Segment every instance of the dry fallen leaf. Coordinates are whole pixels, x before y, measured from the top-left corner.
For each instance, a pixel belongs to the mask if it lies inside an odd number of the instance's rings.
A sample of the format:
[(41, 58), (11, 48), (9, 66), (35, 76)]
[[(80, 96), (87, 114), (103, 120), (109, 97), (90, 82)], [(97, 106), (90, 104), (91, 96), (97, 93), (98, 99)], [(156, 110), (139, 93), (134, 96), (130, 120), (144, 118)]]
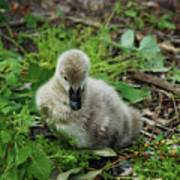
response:
[(13, 3), (11, 7), (11, 10), (14, 11), (18, 11), (19, 9), (19, 4), (17, 3)]
[(170, 44), (160, 43), (159, 46), (164, 49), (171, 52), (176, 53), (180, 52), (180, 48), (176, 48), (172, 45)]
[(101, 170), (97, 170), (99, 171), (90, 171), (85, 174), (78, 175), (71, 178), (69, 179), (72, 180), (94, 180), (96, 177), (97, 176), (103, 171)]
[(68, 171), (61, 173), (57, 176), (57, 180), (68, 180), (71, 174), (76, 174), (83, 168), (73, 168), (75, 169), (71, 169)]
[(104, 147), (100, 148), (92, 149), (80, 150), (80, 152), (83, 152), (96, 155), (104, 157), (112, 157), (117, 156), (116, 152), (112, 149), (108, 147)]

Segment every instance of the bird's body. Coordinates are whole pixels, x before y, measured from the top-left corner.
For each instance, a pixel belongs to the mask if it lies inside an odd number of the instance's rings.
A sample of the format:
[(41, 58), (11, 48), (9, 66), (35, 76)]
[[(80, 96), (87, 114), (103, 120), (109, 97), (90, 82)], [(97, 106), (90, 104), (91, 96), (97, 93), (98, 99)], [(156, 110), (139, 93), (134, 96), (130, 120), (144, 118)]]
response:
[[(56, 71), (56, 74), (45, 84), (38, 90), (36, 97), (36, 102), (37, 106), (40, 111), (45, 117), (47, 123), (55, 130), (56, 134), (68, 137), (74, 139), (76, 143), (79, 148), (93, 147), (108, 146), (118, 145), (119, 146), (125, 146), (129, 144), (136, 138), (140, 131), (142, 124), (140, 115), (138, 111), (132, 108), (127, 106), (119, 97), (116, 91), (110, 86), (101, 80), (94, 79), (86, 76), (88, 75), (83, 70), (84, 76), (81, 80), (80, 85), (84, 84), (83, 85), (80, 90), (80, 96), (76, 92), (76, 97), (74, 100), (71, 91), (64, 87), (63, 82), (57, 75), (58, 71)], [(83, 52), (76, 50), (70, 50), (71, 53), (80, 54), (73, 59), (78, 63), (78, 59), (79, 55), (82, 56)], [(74, 108), (74, 102), (77, 102), (80, 101), (79, 106), (77, 104)], [(67, 58), (61, 56), (59, 62), (61, 62), (63, 58), (65, 59)], [(73, 74), (74, 78), (77, 74)], [(73, 84), (74, 89), (77, 84), (75, 85)], [(79, 97), (82, 100), (78, 100)], [(60, 65), (59, 68), (63, 66)], [(71, 77), (69, 75), (68, 79)], [(75, 108), (78, 106), (78, 109)]]

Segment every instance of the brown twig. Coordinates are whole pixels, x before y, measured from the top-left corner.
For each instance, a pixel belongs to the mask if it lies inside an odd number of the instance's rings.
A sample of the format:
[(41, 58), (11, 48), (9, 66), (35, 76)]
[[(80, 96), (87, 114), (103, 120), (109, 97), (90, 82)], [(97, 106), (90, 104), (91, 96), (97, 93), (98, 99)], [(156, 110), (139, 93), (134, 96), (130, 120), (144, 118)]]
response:
[[(26, 22), (25, 22), (24, 18), (22, 18), (16, 21), (11, 21), (7, 23), (9, 25), (7, 26), (15, 27), (25, 25)], [(6, 27), (6, 24), (0, 24), (0, 28)]]
[(180, 122), (179, 115), (179, 114), (176, 103), (174, 97), (172, 97), (172, 99), (175, 111), (178, 122)]
[[(159, 105), (156, 110), (157, 110), (157, 113), (153, 115), (155, 116), (153, 118), (155, 123), (154, 124), (152, 129), (152, 133), (153, 135), (157, 126), (157, 121), (162, 108), (162, 102), (163, 102), (162, 98), (163, 100), (162, 95), (159, 91)], [(151, 136), (149, 141), (153, 140), (152, 139), (152, 138)]]
[(159, 46), (167, 51), (174, 52), (172, 53), (176, 53), (180, 52), (180, 48), (175, 48), (174, 46), (165, 44), (164, 43), (160, 43), (162, 44), (159, 44)]
[[(161, 124), (157, 121), (156, 127), (163, 130), (163, 131), (167, 131), (167, 133), (173, 132), (180, 133), (180, 130), (179, 129), (171, 128), (165, 126)], [(155, 124), (156, 123), (152, 120), (144, 117), (142, 119), (147, 125), (154, 126)], [(171, 120), (170, 122), (172, 122)]]
[[(161, 89), (160, 89), (153, 87), (152, 88), (152, 89), (159, 92), (160, 93), (162, 93), (168, 97), (170, 99), (163, 99), (163, 101), (172, 101), (173, 103), (173, 105), (175, 110), (176, 116), (177, 121), (178, 119), (178, 123), (180, 121), (179, 116), (179, 114), (177, 106), (177, 102), (179, 102), (180, 100), (180, 99), (176, 99), (169, 93)], [(173, 120), (174, 122), (174, 117)]]
[[(170, 99), (163, 99), (163, 101), (170, 102), (172, 100)], [(180, 99), (176, 99), (175, 97), (174, 101), (179, 103), (180, 101)]]
[[(158, 92), (158, 93), (162, 93), (163, 94), (169, 98), (173, 97), (172, 96), (172, 94), (162, 89), (157, 88), (155, 87), (151, 87), (151, 89)], [(164, 99), (163, 100), (164, 102)]]
[(133, 74), (135, 75), (132, 75), (133, 78), (138, 80), (141, 81), (152, 84), (167, 90), (170, 91), (171, 91), (176, 94), (180, 95), (180, 88), (175, 85), (172, 84), (164, 81), (161, 79), (157, 77), (151, 76), (153, 75), (146, 74), (142, 72), (137, 71)]
[[(71, 16), (67, 16), (63, 18), (66, 20), (68, 20), (74, 22), (74, 23), (78, 23), (82, 24), (87, 25), (98, 28), (101, 26), (101, 23), (97, 21), (93, 21), (90, 19), (85, 19)], [(50, 22), (58, 19), (63, 19), (58, 16), (49, 17), (52, 15), (49, 13), (45, 13), (43, 14), (47, 17), (38, 21), (41, 22), (48, 22), (46, 21)], [(25, 18), (22, 18), (19, 20), (6, 23), (9, 25), (7, 26), (14, 27), (21, 26), (26, 24), (25, 20), (23, 19)], [(6, 24), (0, 24), (0, 28), (6, 27)], [(39, 14), (37, 13), (36, 15), (38, 16)]]
[(133, 153), (133, 154), (123, 157), (120, 158), (110, 164), (105, 165), (103, 168), (100, 169), (103, 170), (107, 168), (111, 167), (116, 164), (120, 162), (121, 161), (135, 157), (139, 154), (136, 153)]
[(142, 134), (150, 138), (155, 139), (157, 136), (146, 131), (142, 130), (141, 129), (141, 134)]
[(89, 19), (84, 19), (76, 17), (71, 16), (67, 16), (66, 19), (72, 21), (76, 23), (80, 23), (85, 25), (89, 25), (90, 26), (99, 28), (101, 25), (101, 23), (99, 22), (93, 21)]
[(18, 48), (25, 54), (26, 52), (23, 47), (18, 44), (15, 40), (4, 34), (0, 31), (0, 36), (2, 37), (13, 44)]
[[(103, 170), (113, 166), (114, 165), (124, 160), (125, 160), (136, 157), (142, 157), (146, 160), (151, 157), (154, 156), (154, 153), (147, 154), (143, 153), (143, 154), (135, 152), (135, 153), (122, 157), (121, 157), (113, 162), (104, 166), (104, 167), (99, 170)], [(164, 157), (171, 158), (180, 158), (180, 156), (177, 155), (159, 154), (157, 155), (161, 158), (166, 158)]]

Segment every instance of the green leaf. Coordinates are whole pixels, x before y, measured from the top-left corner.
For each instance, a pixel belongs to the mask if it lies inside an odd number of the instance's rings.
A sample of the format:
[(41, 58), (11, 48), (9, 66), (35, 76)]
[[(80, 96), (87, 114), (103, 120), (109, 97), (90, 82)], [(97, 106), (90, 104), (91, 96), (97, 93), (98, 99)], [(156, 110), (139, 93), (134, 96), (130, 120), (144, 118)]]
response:
[(141, 101), (148, 97), (150, 97), (150, 95), (147, 88), (143, 88), (139, 90), (136, 89), (128, 84), (124, 82), (118, 82), (120, 83), (116, 84), (116, 89), (119, 90), (122, 96), (123, 97), (129, 100), (131, 104), (132, 102), (133, 104)]
[(158, 24), (158, 28), (161, 29), (166, 29), (175, 30), (176, 28), (177, 27), (173, 24), (165, 20), (161, 20)]
[(47, 82), (47, 81), (51, 76), (52, 78), (52, 76), (54, 72), (53, 70), (50, 70), (44, 67), (42, 67), (35, 63), (30, 63), (29, 71), (29, 75), (28, 76), (30, 82), (31, 80), (32, 84), (31, 88), (33, 91), (34, 94), (35, 92), (38, 88), (42, 84), (45, 82)]
[(127, 48), (133, 48), (134, 46), (134, 37), (135, 39), (134, 31), (130, 30), (126, 31), (121, 37), (121, 39), (120, 43), (122, 47)]
[(47, 68), (39, 66), (39, 64), (31, 62), (29, 68), (29, 73), (28, 78), (34, 82), (40, 82), (42, 83), (46, 81), (52, 76), (54, 72), (51, 70), (50, 70)]
[(146, 62), (143, 63), (144, 66), (143, 69), (156, 70), (160, 69), (164, 69), (164, 58), (159, 52), (158, 54), (154, 54), (154, 55), (148, 57)]
[(163, 69), (164, 67), (164, 58), (160, 53), (160, 49), (158, 45), (157, 41), (155, 37), (151, 35), (147, 35), (149, 36), (144, 37), (142, 41), (140, 43), (140, 48), (139, 46), (138, 50), (140, 54), (140, 55), (144, 57), (146, 61), (143, 61), (141, 64), (143, 69), (153, 70), (158, 69)]
[(26, 146), (19, 148), (16, 149), (17, 154), (16, 155), (16, 164), (17, 166), (25, 162), (31, 153), (31, 146), (30, 148), (27, 144)]
[(147, 35), (149, 36), (144, 37), (142, 41), (140, 42), (140, 46), (138, 50), (140, 51), (145, 58), (151, 57), (155, 55), (156, 53), (160, 52), (160, 49), (157, 43), (157, 42), (156, 38), (152, 35)]
[(29, 73), (28, 77), (33, 80), (34, 79), (39, 78), (41, 75), (40, 70), (41, 72), (41, 69), (39, 65), (39, 64), (31, 62), (29, 66)]
[(0, 109), (1, 109), (10, 103), (10, 101), (9, 100), (5, 98), (0, 96), (0, 100), (1, 98), (0, 103)]
[(9, 141), (10, 143), (11, 138), (11, 134), (10, 136), (9, 131), (4, 131), (3, 129), (0, 133), (1, 141), (2, 143), (7, 144)]
[[(11, 92), (10, 88), (7, 88), (3, 91), (3, 96), (4, 98), (9, 98), (10, 96), (13, 93)], [(0, 103), (0, 104), (2, 104)], [(0, 105), (0, 106), (2, 106)]]
[(55, 12), (57, 15), (61, 17), (63, 14), (61, 10), (59, 9), (58, 8)]
[(3, 43), (1, 39), (0, 40), (0, 50), (4, 49), (3, 48)]
[(180, 71), (178, 69), (174, 68), (173, 73), (174, 71), (174, 76), (172, 78), (175, 84), (175, 82), (180, 82)]
[(126, 10), (125, 13), (126, 16), (134, 18), (137, 16), (137, 12), (133, 10)]
[(173, 16), (170, 14), (166, 14), (162, 16), (159, 21), (157, 26), (158, 26), (159, 29), (168, 29), (175, 30), (176, 28), (176, 26), (170, 22), (170, 18)]
[(17, 81), (18, 83), (18, 78), (16, 73), (12, 73), (8, 74), (5, 76), (6, 82), (10, 85), (16, 85)]
[(35, 28), (37, 26), (37, 22), (41, 20), (42, 18), (42, 16), (34, 16), (33, 14), (29, 13), (28, 14), (24, 16), (24, 19), (26, 23), (27, 28)]
[(1, 112), (6, 115), (11, 112), (14, 111), (15, 111), (21, 108), (22, 106), (22, 104), (21, 103), (17, 103), (11, 100), (12, 101), (8, 100), (8, 96), (6, 99), (5, 96), (3, 97), (0, 96), (0, 112)]
[(57, 178), (57, 180), (68, 180), (70, 176), (70, 175), (75, 174), (77, 174), (79, 172), (81, 172), (79, 171), (83, 168), (76, 168), (72, 169), (66, 172), (62, 173), (59, 174)]
[(93, 73), (93, 77), (99, 79), (101, 79), (105, 81), (108, 81), (108, 77), (109, 78), (107, 73), (102, 73), (98, 72), (100, 73)]
[(31, 156), (32, 162), (28, 170), (28, 172), (34, 176), (34, 177), (38, 179), (47, 180), (49, 178), (51, 169), (50, 167), (50, 163), (49, 160), (46, 155), (42, 149), (39, 149), (39, 147), (34, 147), (34, 151), (32, 155)]
[(142, 30), (144, 26), (144, 20), (141, 18), (136, 18), (136, 22), (138, 26), (139, 29)]
[[(5, 70), (7, 65), (7, 62), (6, 61), (2, 61), (1, 63), (0, 61), (0, 70), (1, 72)], [(0, 59), (1, 61), (1, 56)], [(2, 74), (1, 73), (1, 75), (2, 75)]]
[(9, 4), (4, 0), (0, 0), (0, 9), (6, 9), (6, 10), (10, 9)]
[(4, 113), (3, 114), (7, 115), (11, 110), (13, 108), (10, 106), (8, 106), (3, 108), (0, 110)]

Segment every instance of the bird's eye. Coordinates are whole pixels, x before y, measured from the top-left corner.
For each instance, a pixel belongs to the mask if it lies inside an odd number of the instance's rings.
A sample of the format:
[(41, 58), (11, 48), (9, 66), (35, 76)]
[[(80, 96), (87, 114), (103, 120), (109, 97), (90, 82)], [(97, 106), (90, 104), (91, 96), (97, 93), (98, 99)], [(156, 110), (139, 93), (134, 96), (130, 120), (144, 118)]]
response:
[(68, 80), (66, 76), (64, 76), (64, 80), (68, 81), (66, 80)]

